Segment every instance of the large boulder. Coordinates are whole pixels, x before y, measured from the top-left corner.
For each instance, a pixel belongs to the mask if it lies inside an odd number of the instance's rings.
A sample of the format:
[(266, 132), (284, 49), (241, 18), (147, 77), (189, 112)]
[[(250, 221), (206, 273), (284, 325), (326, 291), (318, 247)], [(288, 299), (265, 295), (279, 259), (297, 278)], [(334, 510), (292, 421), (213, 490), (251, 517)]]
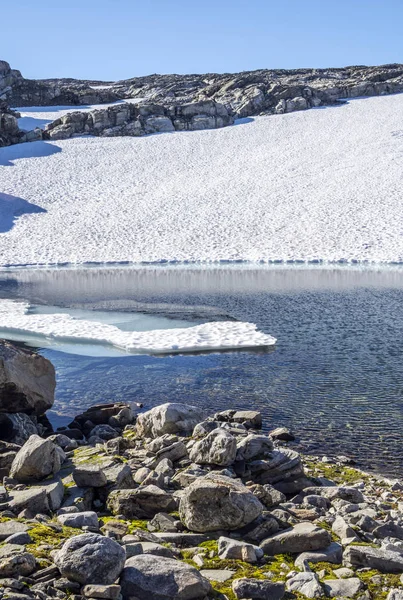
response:
[(121, 591), (124, 599), (133, 598), (146, 598), (150, 600), (185, 600), (202, 599), (211, 591), (211, 585), (195, 568), (176, 560), (164, 557), (152, 555), (140, 555), (127, 559), (120, 581)]
[(56, 384), (54, 367), (47, 359), (31, 351), (17, 347), (3, 339), (0, 343), (0, 413), (26, 413), (40, 415), (53, 406), (54, 394)]
[(195, 443), (190, 452), (189, 457), (191, 461), (197, 464), (207, 464), (221, 466), (229, 466), (234, 462), (237, 450), (237, 445), (236, 438), (223, 428), (217, 428), (212, 431), (205, 437), (201, 440)]
[(14, 459), (10, 471), (10, 476), (20, 482), (27, 482), (41, 480), (50, 475), (54, 475), (60, 470), (62, 461), (62, 455), (63, 451), (50, 441), (41, 438), (37, 435), (32, 435), (17, 454)]
[(177, 403), (167, 403), (156, 407), (144, 413), (139, 414), (137, 420), (137, 432), (140, 437), (156, 437), (167, 433), (183, 435), (191, 435), (195, 425), (204, 419), (205, 415), (204, 410), (198, 407)]
[(221, 530), (236, 530), (250, 523), (262, 513), (263, 507), (259, 500), (240, 482), (219, 474), (211, 473), (204, 477), (197, 478), (185, 491), (180, 501), (179, 513), (182, 522), (190, 531), (203, 532)]
[(380, 548), (376, 548), (364, 545), (352, 545), (347, 547), (343, 555), (343, 564), (349, 567), (376, 569), (383, 573), (403, 573), (403, 554)]
[(309, 522), (300, 522), (295, 527), (273, 535), (263, 541), (260, 545), (265, 554), (272, 555), (287, 553), (299, 553), (323, 549), (329, 546), (331, 542), (331, 537), (328, 531)]
[(59, 569), (63, 577), (67, 577), (70, 581), (75, 581), (83, 585), (90, 584), (99, 584), (108, 585), (114, 583), (119, 576), (124, 566), (126, 555), (124, 548), (111, 538), (96, 534), (90, 533), (75, 536), (67, 540), (59, 551), (55, 554), (54, 561), (56, 565)]
[(128, 519), (145, 519), (152, 518), (158, 513), (162, 511), (170, 512), (177, 509), (177, 502), (173, 496), (158, 487), (154, 485), (142, 486), (136, 489), (125, 489), (113, 490), (109, 495), (107, 504), (110, 511), (115, 515), (122, 514)]

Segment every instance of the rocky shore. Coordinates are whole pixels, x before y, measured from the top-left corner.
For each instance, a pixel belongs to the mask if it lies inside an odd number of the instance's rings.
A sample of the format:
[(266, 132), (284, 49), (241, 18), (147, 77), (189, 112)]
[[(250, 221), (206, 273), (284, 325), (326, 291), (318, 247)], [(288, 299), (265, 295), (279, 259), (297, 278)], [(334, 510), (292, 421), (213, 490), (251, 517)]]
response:
[(139, 406), (119, 403), (94, 406), (76, 417), (69, 426), (54, 432), (44, 413), (52, 406), (55, 383), (54, 367), (44, 358), (6, 342), (0, 342), (0, 468), (4, 483), (0, 488), (0, 598), (30, 600), (99, 598), (109, 600), (205, 600), (210, 599), (353, 598), (361, 600), (403, 599), (403, 483), (353, 469), (344, 456), (336, 459), (301, 456), (293, 448), (293, 434), (283, 427), (263, 435), (260, 412), (234, 408), (211, 415), (190, 403), (172, 402), (139, 413)]
[[(0, 145), (44, 139), (64, 139), (71, 136), (87, 134), (104, 136), (119, 135), (135, 136), (166, 131), (208, 129), (230, 125), (237, 119), (250, 116), (283, 114), (323, 106), (334, 105), (347, 98), (366, 97), (403, 92), (403, 64), (394, 64), (375, 66), (351, 66), (343, 68), (286, 70), (280, 69), (252, 71), (232, 74), (154, 75), (133, 78), (116, 82), (103, 82), (66, 79), (30, 80), (25, 78), (5, 61), (0, 61), (0, 100), (4, 107), (62, 105), (74, 106), (109, 103), (125, 100), (124, 106), (94, 110), (87, 115), (77, 112), (59, 119), (42, 130), (38, 128), (30, 132), (14, 131), (17, 121), (11, 123), (5, 108), (0, 108)], [(136, 101), (136, 109), (131, 103)]]

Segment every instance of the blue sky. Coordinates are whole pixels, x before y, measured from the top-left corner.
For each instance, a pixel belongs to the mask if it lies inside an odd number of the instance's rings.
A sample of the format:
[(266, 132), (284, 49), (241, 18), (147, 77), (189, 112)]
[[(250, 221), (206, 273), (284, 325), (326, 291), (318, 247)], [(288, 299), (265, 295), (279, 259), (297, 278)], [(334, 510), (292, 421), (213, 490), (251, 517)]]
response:
[(17, 2), (1, 2), (1, 16), (0, 57), (22, 71), (24, 76), (33, 78), (68, 77), (114, 80), (153, 73), (182, 73), (231, 72), (264, 68), (288, 68), (338, 66), (403, 62), (403, 0), (204, 0), (200, 2), (189, 0), (21, 0)]

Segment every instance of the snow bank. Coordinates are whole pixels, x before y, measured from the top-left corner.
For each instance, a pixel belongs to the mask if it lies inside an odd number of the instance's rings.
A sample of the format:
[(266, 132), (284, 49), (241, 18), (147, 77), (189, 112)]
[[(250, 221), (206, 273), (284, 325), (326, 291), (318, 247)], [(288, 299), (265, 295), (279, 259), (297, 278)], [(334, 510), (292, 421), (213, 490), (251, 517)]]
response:
[(162, 134), (140, 138), (78, 138), (57, 142), (24, 144), (20, 160), (10, 148), (0, 148), (0, 164), (14, 166), (0, 166), (0, 192), (18, 197), (45, 209), (47, 213), (22, 215), (9, 231), (0, 235), (0, 265), (97, 262), (228, 261), (346, 261), (403, 262), (402, 216), (401, 211), (403, 180), (403, 94), (350, 101), (345, 105), (257, 119), (219, 130)]
[(256, 330), (256, 325), (242, 322), (214, 322), (186, 328), (151, 330), (153, 331), (124, 331), (113, 325), (76, 318), (64, 313), (50, 314), (29, 314), (30, 305), (26, 303), (8, 300), (0, 300), (0, 330), (46, 337), (76, 343), (97, 343), (113, 346), (134, 353), (160, 354), (164, 353), (221, 350), (273, 346), (277, 340), (271, 336)]

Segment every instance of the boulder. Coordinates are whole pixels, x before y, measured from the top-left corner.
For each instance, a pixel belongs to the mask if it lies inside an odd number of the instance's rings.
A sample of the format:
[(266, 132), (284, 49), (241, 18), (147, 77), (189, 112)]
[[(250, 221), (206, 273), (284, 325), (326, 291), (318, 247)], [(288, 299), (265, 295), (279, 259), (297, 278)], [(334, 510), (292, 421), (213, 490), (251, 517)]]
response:
[(9, 537), (15, 534), (22, 533), (26, 532), (29, 528), (26, 524), (12, 520), (8, 520), (10, 521), (0, 522), (0, 542), (5, 540)]
[(349, 567), (368, 568), (378, 570), (383, 573), (403, 573), (403, 554), (391, 551), (364, 545), (352, 545), (347, 547), (343, 555), (343, 564)]
[(311, 572), (303, 572), (297, 574), (289, 579), (288, 580), (286, 585), (287, 591), (294, 592), (301, 594), (305, 597), (310, 598), (320, 598), (326, 596), (323, 589), (316, 574)]
[(342, 562), (343, 549), (341, 545), (333, 541), (328, 547), (321, 550), (314, 551), (308, 552), (304, 552), (299, 555), (295, 561), (295, 566), (298, 568), (303, 569), (304, 561), (307, 561), (313, 563), (324, 562), (336, 564), (341, 564)]
[(32, 435), (17, 454), (12, 464), (10, 471), (10, 476), (20, 482), (27, 482), (41, 480), (50, 475), (56, 474), (61, 469), (61, 454), (62, 450), (50, 441), (42, 439), (37, 435)]
[(236, 438), (223, 428), (217, 428), (211, 432), (205, 437), (194, 444), (189, 454), (190, 460), (197, 464), (205, 464), (221, 466), (229, 466), (234, 462), (237, 451), (237, 445)]
[(17, 578), (20, 576), (29, 576), (36, 568), (36, 560), (34, 556), (27, 552), (22, 552), (5, 558), (0, 561), (0, 578), (13, 577)]
[(149, 555), (138, 555), (127, 560), (120, 581), (122, 595), (125, 600), (131, 598), (146, 598), (150, 600), (194, 600), (203, 598), (211, 591), (211, 584), (194, 568), (182, 562), (168, 558)]
[(126, 556), (125, 551), (117, 542), (110, 538), (92, 533), (87, 533), (81, 535), (75, 536), (67, 540), (59, 551), (55, 553), (54, 560), (62, 575), (72, 581), (75, 581), (83, 585), (90, 584), (97, 584), (108, 585), (113, 584), (120, 574), (124, 566)]
[(99, 466), (95, 465), (87, 466), (80, 466), (75, 468), (73, 472), (73, 478), (78, 487), (92, 487), (96, 488), (103, 487), (107, 485), (107, 480), (106, 476), (103, 471)]
[(54, 367), (47, 359), (34, 352), (16, 346), (2, 339), (0, 343), (0, 413), (27, 413), (40, 415), (53, 406), (54, 400), (54, 393), (56, 384)]
[(260, 547), (230, 538), (221, 536), (218, 541), (218, 555), (220, 559), (231, 559), (240, 560), (244, 562), (253, 563), (257, 562), (261, 558), (263, 557), (263, 552)]
[(273, 535), (263, 541), (260, 545), (265, 554), (272, 555), (287, 553), (298, 553), (323, 549), (330, 545), (331, 541), (331, 537), (328, 531), (309, 522), (302, 522), (295, 525), (295, 527)]
[(177, 509), (177, 502), (173, 496), (153, 484), (146, 486), (142, 486), (136, 489), (125, 489), (112, 491), (109, 495), (107, 505), (109, 510), (115, 515), (122, 514), (128, 519), (146, 519), (153, 518), (158, 512), (170, 512)]
[(250, 523), (262, 513), (263, 507), (257, 498), (240, 482), (218, 474), (212, 473), (206, 476), (198, 478), (186, 489), (180, 500), (179, 512), (182, 523), (191, 531), (204, 532), (220, 530), (236, 530)]
[(270, 454), (273, 449), (273, 443), (269, 437), (262, 435), (250, 434), (242, 439), (237, 443), (236, 459), (237, 461), (244, 460), (248, 461), (258, 457), (262, 458), (270, 455)]
[(156, 437), (168, 433), (182, 435), (191, 435), (195, 425), (205, 418), (204, 410), (198, 407), (177, 403), (166, 403), (138, 415), (136, 426), (139, 437)]
[(75, 528), (89, 527), (93, 528), (98, 529), (99, 525), (97, 512), (91, 511), (85, 511), (83, 512), (71, 513), (63, 514), (58, 516), (58, 521), (64, 526)]
[(330, 580), (332, 579), (328, 579), (324, 581), (324, 588), (327, 596), (333, 598), (354, 598), (359, 591), (364, 587), (362, 581), (357, 577), (351, 577), (353, 578)]
[(275, 583), (267, 580), (243, 578), (234, 580), (232, 584), (232, 589), (237, 598), (241, 599), (262, 600), (281, 600), (285, 593), (285, 587), (283, 583), (279, 582)]

